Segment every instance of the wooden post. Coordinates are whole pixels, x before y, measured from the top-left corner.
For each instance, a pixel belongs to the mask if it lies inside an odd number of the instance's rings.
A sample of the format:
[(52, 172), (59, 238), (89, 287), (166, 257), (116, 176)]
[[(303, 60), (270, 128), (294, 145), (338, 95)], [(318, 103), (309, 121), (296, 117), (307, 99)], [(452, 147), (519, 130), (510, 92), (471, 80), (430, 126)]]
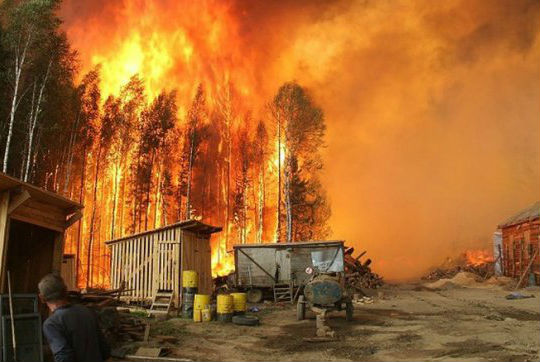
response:
[(54, 239), (54, 246), (53, 257), (52, 272), (57, 272), (60, 276), (63, 257), (64, 245), (64, 233), (62, 232), (57, 232)]
[(5, 283), (6, 261), (8, 245), (9, 235), (9, 218), (8, 213), (9, 203), (10, 197), (9, 192), (5, 191), (6, 192), (0, 193), (0, 291), (5, 292)]

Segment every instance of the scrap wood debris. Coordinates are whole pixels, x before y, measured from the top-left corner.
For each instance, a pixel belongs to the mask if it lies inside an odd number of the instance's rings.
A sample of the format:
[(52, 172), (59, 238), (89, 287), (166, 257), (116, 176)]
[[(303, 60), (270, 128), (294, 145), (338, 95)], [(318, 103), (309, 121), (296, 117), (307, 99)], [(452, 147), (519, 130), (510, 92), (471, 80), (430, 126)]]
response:
[(439, 267), (433, 270), (428, 274), (421, 279), (425, 280), (432, 281), (443, 279), (450, 279), (462, 272), (465, 272), (474, 274), (483, 280), (487, 280), (494, 275), (494, 262), (488, 262), (484, 263), (475, 265), (471, 264), (463, 265), (445, 266)]
[(354, 248), (350, 247), (345, 250), (344, 255), (346, 285), (351, 288), (361, 291), (362, 288), (374, 289), (383, 286), (383, 278), (370, 269), (371, 259), (366, 259), (366, 261), (362, 263), (361, 259), (366, 253), (366, 251), (360, 253), (357, 257), (353, 257)]

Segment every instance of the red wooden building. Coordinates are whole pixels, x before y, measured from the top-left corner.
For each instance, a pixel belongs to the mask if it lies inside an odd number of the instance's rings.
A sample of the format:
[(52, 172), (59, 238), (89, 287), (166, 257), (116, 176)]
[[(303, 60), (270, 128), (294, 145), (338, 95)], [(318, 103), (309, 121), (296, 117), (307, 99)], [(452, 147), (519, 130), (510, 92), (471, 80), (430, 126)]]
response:
[(540, 200), (532, 205), (509, 218), (499, 225), (502, 232), (503, 275), (516, 278), (520, 278), (530, 263), (532, 258), (535, 257), (529, 272), (535, 275), (536, 283), (540, 285)]

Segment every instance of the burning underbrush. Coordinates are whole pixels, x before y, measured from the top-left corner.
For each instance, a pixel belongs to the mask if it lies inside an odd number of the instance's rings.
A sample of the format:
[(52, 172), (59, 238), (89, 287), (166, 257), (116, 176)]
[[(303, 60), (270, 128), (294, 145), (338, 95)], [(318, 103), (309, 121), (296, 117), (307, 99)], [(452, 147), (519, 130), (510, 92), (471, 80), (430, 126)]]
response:
[(486, 280), (494, 276), (494, 257), (486, 250), (468, 250), (455, 258), (448, 258), (439, 266), (433, 269), (426, 275), (421, 278), (424, 280), (433, 281), (443, 279), (449, 279), (454, 278), (458, 273), (465, 272), (472, 274), (481, 280)]

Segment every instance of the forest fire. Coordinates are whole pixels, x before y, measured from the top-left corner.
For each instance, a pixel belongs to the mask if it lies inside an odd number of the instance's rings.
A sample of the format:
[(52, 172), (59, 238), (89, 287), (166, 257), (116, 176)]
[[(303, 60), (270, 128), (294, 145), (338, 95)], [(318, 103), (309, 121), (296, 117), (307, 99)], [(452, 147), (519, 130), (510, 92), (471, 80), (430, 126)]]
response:
[[(317, 174), (321, 163), (317, 150), (323, 144), (324, 124), (321, 111), (302, 88), (292, 83), (281, 88), (275, 96), (261, 91), (261, 86), (254, 75), (256, 65), (250, 55), (243, 52), (236, 15), (220, 1), (171, 4), (165, 13), (162, 6), (148, 3), (120, 6), (112, 11), (124, 20), (118, 22), (113, 35), (103, 30), (104, 24), (92, 29), (67, 21), (67, 34), (81, 53), (83, 106), (98, 112), (85, 114), (88, 125), (97, 136), (88, 136), (84, 149), (86, 157), (78, 161), (80, 179), (65, 186), (70, 195), (78, 195), (87, 210), (79, 227), (68, 239), (67, 250), (80, 256), (80, 284), (107, 285), (108, 251), (101, 245), (109, 239), (154, 228), (183, 219), (193, 218), (224, 226), (222, 234), (214, 236), (212, 251), (213, 275), (228, 274), (235, 266), (227, 251), (236, 243), (257, 243), (325, 237), (329, 212)], [(300, 109), (300, 118), (290, 112), (291, 106)], [(73, 4), (68, 2), (65, 11), (69, 12)], [(174, 25), (166, 20), (174, 17)]]
[[(109, 256), (104, 241), (193, 217), (224, 229), (212, 238), (214, 274), (225, 273), (232, 267), (227, 252), (233, 244), (332, 238), (354, 240), (356, 246), (370, 251), (375, 269), (389, 279), (406, 279), (419, 276), (438, 259), (455, 251), (485, 247), (499, 216), (530, 199), (538, 184), (537, 116), (530, 105), (537, 102), (538, 90), (531, 82), (538, 74), (537, 3), (528, 1), (487, 3), (452, 0), (440, 6), (424, 0), (409, 2), (364, 2), (300, 1), (274, 2), (236, 0), (226, 1), (68, 1), (56, 2), (7, 2), (2, 19), (2, 50), (7, 62), (0, 64), (7, 86), (0, 88), (0, 145), (5, 154), (2, 171), (85, 204), (82, 221), (70, 228), (65, 252), (78, 255), (79, 285), (108, 285)], [(18, 14), (11, 7), (38, 6), (30, 22), (8, 21)], [(482, 151), (478, 152), (478, 135), (486, 131)], [(511, 187), (516, 179), (524, 180), (520, 187)], [(41, 21), (39, 29), (26, 25)], [(27, 40), (27, 49), (15, 40)], [(400, 239), (401, 247), (388, 248)]]

